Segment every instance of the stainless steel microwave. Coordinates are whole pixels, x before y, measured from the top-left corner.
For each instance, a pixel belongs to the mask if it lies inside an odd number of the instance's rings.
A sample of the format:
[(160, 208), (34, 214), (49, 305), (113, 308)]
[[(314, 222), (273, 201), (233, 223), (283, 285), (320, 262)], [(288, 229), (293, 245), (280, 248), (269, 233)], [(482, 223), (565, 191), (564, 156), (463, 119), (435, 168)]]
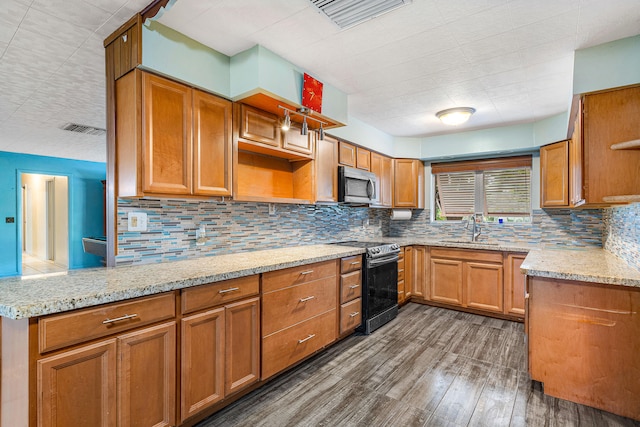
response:
[(376, 175), (370, 172), (345, 166), (338, 166), (338, 196), (339, 202), (359, 204), (372, 204), (376, 199)]

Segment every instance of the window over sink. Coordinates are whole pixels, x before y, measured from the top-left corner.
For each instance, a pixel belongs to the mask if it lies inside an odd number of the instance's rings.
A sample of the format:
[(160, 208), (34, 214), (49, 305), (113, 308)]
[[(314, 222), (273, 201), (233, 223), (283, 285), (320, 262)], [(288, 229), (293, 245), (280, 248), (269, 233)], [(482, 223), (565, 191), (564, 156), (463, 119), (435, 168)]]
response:
[(458, 221), (467, 219), (475, 213), (482, 214), (484, 222), (527, 223), (531, 223), (531, 156), (524, 156), (433, 164), (432, 169), (435, 179), (434, 220), (439, 221)]

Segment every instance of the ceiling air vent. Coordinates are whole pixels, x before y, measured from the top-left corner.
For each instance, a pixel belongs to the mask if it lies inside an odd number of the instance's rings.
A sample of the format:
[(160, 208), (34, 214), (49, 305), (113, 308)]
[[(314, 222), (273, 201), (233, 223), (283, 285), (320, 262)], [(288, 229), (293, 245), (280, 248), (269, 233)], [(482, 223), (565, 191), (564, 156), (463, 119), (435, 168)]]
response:
[(343, 29), (349, 28), (371, 19), (375, 18), (402, 6), (411, 3), (411, 0), (308, 0), (340, 28)]
[(100, 136), (106, 134), (106, 130), (104, 129), (94, 127), (90, 126), (77, 124), (73, 123), (65, 123), (60, 129), (84, 134)]

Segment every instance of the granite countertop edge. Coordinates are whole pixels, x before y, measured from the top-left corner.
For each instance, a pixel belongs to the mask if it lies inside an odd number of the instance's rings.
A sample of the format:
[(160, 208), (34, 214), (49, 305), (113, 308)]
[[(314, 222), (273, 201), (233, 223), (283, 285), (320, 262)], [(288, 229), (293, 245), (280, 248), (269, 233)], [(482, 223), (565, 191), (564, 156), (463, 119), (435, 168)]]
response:
[[(16, 320), (25, 319), (58, 313), (172, 291), (257, 274), (356, 255), (364, 253), (364, 249), (344, 246), (331, 246), (327, 252), (327, 245), (311, 245), (293, 248), (258, 251), (172, 262), (120, 267), (105, 269), (72, 270), (66, 275), (47, 277), (22, 281), (19, 277), (15, 278), (0, 279), (0, 316)], [(228, 260), (245, 258), (244, 262), (250, 265), (237, 268), (231, 267), (223, 271), (198, 274), (187, 277), (180, 271), (174, 272), (177, 268), (201, 265), (217, 258)], [(119, 283), (128, 274), (132, 275), (132, 282), (142, 278), (142, 284), (121, 287), (116, 289), (105, 289), (107, 282)], [(57, 284), (84, 282), (80, 287), (69, 286), (68, 293), (58, 289), (53, 293), (47, 293), (48, 288)], [(308, 255), (308, 253), (319, 248), (323, 249), (328, 253)], [(167, 277), (155, 279), (142, 276), (151, 272), (156, 277)], [(296, 249), (300, 249), (304, 253), (298, 256), (294, 254)], [(276, 254), (268, 260), (261, 258), (272, 254)], [(289, 251), (285, 259), (281, 256), (285, 251)], [(10, 292), (14, 293), (13, 298), (7, 298)], [(247, 262), (246, 258), (255, 259)]]
[(564, 251), (556, 250), (546, 250), (542, 248), (530, 251), (520, 267), (521, 272), (529, 276), (581, 282), (584, 282), (640, 288), (640, 272), (629, 265), (626, 261), (603, 249), (571, 250)]

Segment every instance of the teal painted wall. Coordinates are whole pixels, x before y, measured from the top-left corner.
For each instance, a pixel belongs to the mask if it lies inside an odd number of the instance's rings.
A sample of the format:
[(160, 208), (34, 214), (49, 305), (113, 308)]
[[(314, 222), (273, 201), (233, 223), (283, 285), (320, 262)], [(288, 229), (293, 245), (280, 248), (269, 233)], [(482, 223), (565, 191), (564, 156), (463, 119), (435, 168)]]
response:
[[(73, 269), (100, 266), (102, 259), (94, 255), (84, 253), (82, 246), (82, 237), (103, 235), (103, 210), (104, 202), (101, 180), (106, 179), (106, 163), (100, 163), (4, 152), (0, 152), (0, 234), (0, 277), (20, 274), (17, 251), (21, 244), (21, 226), (20, 221), (22, 217), (21, 206), (21, 183), (20, 174), (25, 173), (34, 173), (54, 175), (64, 175), (69, 177), (69, 268)], [(15, 223), (6, 223), (5, 217), (15, 217)]]
[(152, 20), (149, 25), (144, 25), (142, 32), (143, 53), (142, 62), (143, 67), (228, 98), (230, 93), (230, 58), (186, 36)]
[[(397, 139), (377, 129), (370, 125), (350, 116), (347, 121), (349, 125), (342, 127), (328, 130), (327, 133), (336, 137), (344, 139), (358, 144), (390, 156), (399, 157), (404, 157), (395, 155), (394, 150), (394, 140)], [(419, 146), (417, 150), (413, 150), (417, 157)]]
[[(232, 57), (230, 70), (231, 80), (231, 99), (237, 100), (257, 92), (259, 90), (273, 95), (277, 98), (287, 100), (295, 105), (301, 105), (302, 99), (303, 73), (307, 72), (322, 82), (322, 77), (304, 70), (289, 62), (262, 46), (257, 45)], [(322, 115), (346, 124), (348, 120), (347, 107), (347, 95), (334, 87), (325, 82), (323, 88)]]
[(573, 93), (578, 94), (627, 85), (640, 83), (640, 35), (635, 36), (575, 51)]

